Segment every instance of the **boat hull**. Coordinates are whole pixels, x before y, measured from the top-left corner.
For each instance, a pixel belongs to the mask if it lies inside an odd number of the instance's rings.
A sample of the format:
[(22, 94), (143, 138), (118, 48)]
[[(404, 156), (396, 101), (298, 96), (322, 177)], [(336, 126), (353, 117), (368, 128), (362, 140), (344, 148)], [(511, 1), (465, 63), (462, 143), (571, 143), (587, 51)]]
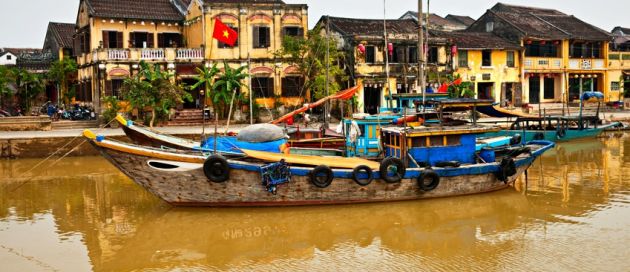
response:
[[(517, 172), (505, 182), (499, 181), (494, 174), (499, 169), (497, 163), (480, 166), (470, 166), (458, 168), (433, 168), (440, 177), (440, 182), (436, 189), (426, 192), (421, 190), (418, 185), (417, 178), (426, 169), (409, 169), (400, 183), (387, 183), (379, 179), (377, 173), (374, 174), (375, 180), (367, 186), (359, 186), (352, 178), (352, 169), (334, 169), (334, 181), (328, 188), (319, 188), (310, 183), (309, 174), (313, 167), (291, 167), (291, 181), (278, 186), (275, 194), (268, 192), (261, 182), (260, 168), (263, 164), (229, 160), (230, 168), (230, 179), (223, 183), (210, 183), (204, 174), (202, 162), (192, 160), (181, 162), (157, 158), (151, 155), (145, 155), (107, 148), (92, 142), (112, 163), (135, 182), (166, 202), (176, 206), (282, 206), (340, 204), (412, 200), (465, 195), (489, 192), (506, 188), (530, 166), (536, 156), (545, 150), (515, 160)], [(183, 165), (183, 169), (159, 169), (153, 166), (154, 162)], [(201, 156), (198, 160), (203, 161)]]
[(598, 136), (603, 132), (608, 129), (616, 126), (618, 123), (613, 123), (615, 124), (606, 125), (595, 128), (580, 130), (575, 129), (565, 130), (565, 135), (559, 138), (556, 130), (538, 131), (540, 130), (504, 130), (497, 132), (493, 132), (484, 134), (483, 136), (493, 137), (498, 136), (513, 136), (517, 134), (522, 136), (523, 141), (527, 142), (535, 140), (537, 134), (543, 134), (543, 140), (555, 142), (571, 141), (572, 140), (584, 138), (594, 138)]

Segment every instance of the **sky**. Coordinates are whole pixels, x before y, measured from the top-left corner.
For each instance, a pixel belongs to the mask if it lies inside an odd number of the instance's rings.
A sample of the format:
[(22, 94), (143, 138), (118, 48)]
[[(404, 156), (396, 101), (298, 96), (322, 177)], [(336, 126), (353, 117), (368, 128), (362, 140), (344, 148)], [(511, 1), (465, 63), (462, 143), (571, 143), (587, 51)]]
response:
[[(0, 18), (0, 47), (23, 47), (42, 48), (48, 22), (58, 22), (75, 23), (79, 0), (0, 0), (0, 6), (3, 12)], [(584, 21), (608, 31), (617, 26), (630, 27), (630, 0), (511, 0), (501, 0), (502, 3), (556, 9), (567, 14), (571, 14)], [(368, 18), (376, 18), (380, 19), (384, 17), (383, 9), (384, 5), (384, 0), (283, 0), (287, 3), (294, 4), (309, 4), (309, 27), (313, 26), (321, 16), (327, 15), (339, 17)], [(443, 16), (449, 14), (466, 15), (476, 19), (498, 2), (494, 0), (435, 0), (430, 2), (430, 12)], [(385, 0), (387, 18), (398, 18), (408, 10), (417, 11), (417, 1), (411, 0)], [(424, 0), (425, 10), (427, 1)]]

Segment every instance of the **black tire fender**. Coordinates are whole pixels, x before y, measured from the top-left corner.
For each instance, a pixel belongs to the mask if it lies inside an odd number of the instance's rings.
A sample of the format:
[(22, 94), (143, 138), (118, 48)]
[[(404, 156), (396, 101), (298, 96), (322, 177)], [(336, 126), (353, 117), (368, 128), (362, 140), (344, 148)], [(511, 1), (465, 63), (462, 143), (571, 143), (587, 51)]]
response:
[[(440, 182), (440, 177), (435, 171), (428, 169), (421, 173), (417, 180), (418, 185), (421, 190), (427, 192), (433, 190), (438, 186)], [(428, 184), (424, 182), (427, 180), (431, 180)]]
[(329, 186), (332, 182), (333, 180), (333, 171), (328, 166), (324, 165), (320, 165), (316, 167), (309, 173), (311, 183), (315, 186), (319, 188), (325, 188)]
[[(383, 180), (388, 183), (397, 183), (401, 181), (404, 176), (406, 172), (406, 168), (401, 160), (397, 158), (392, 157), (388, 157), (383, 160), (380, 165), (379, 172)], [(389, 175), (390, 171), (390, 167), (395, 167), (396, 173), (392, 176)]]
[(229, 165), (227, 161), (223, 156), (217, 155), (212, 155), (206, 159), (203, 165), (203, 170), (206, 177), (211, 181), (215, 183), (221, 183), (225, 182), (229, 179), (230, 173), (229, 169)]
[(495, 173), (497, 178), (507, 184), (507, 182), (509, 178), (517, 173), (516, 166), (513, 158), (509, 156), (504, 156), (506, 157), (503, 157), (500, 163), (498, 172)]
[[(352, 179), (359, 185), (362, 186), (366, 186), (370, 184), (373, 180), (373, 173), (372, 169), (367, 166), (363, 165), (359, 165), (353, 169), (352, 175)], [(362, 172), (364, 172), (368, 175), (368, 179), (360, 179), (359, 176)]]

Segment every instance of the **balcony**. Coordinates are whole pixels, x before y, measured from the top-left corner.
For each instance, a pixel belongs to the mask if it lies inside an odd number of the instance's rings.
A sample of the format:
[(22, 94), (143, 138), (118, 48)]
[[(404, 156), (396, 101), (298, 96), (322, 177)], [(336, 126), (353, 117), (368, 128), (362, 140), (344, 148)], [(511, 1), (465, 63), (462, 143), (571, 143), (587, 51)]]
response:
[(579, 70), (598, 70), (605, 69), (605, 63), (604, 59), (584, 58), (570, 58), (569, 61), (568, 65), (568, 69)]
[(106, 49), (97, 49), (91, 54), (85, 55), (85, 61), (88, 62), (102, 61), (117, 62), (130, 62), (143, 61), (164, 62), (187, 61), (204, 61), (204, 50), (201, 48), (140, 48), (118, 49), (104, 48)]
[(558, 70), (563, 68), (562, 62), (562, 58), (535, 57), (525, 57), (523, 65), (526, 70)]

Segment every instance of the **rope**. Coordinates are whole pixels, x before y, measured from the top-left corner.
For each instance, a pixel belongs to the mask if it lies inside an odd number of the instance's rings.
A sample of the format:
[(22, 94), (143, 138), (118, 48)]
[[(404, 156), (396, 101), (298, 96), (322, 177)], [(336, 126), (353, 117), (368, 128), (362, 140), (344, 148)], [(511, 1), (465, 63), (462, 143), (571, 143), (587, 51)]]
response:
[[(17, 177), (17, 179), (24, 178), (27, 174), (31, 174), (31, 172), (49, 160), (55, 155), (75, 141), (77, 138), (82, 137), (82, 133), (73, 138), (67, 143), (63, 146), (59, 148), (47, 157), (25, 172), (24, 172)], [(66, 158), (70, 154), (76, 150), (80, 146), (88, 140), (84, 140), (84, 141), (80, 143), (62, 156), (54, 162), (43, 170), (46, 170), (55, 165), (62, 159)], [(20, 188), (27, 183), (32, 180), (28, 180), (23, 182), (8, 192), (13, 192)], [(104, 125), (99, 127), (96, 131), (101, 130), (112, 123), (116, 119), (113, 119)]]

